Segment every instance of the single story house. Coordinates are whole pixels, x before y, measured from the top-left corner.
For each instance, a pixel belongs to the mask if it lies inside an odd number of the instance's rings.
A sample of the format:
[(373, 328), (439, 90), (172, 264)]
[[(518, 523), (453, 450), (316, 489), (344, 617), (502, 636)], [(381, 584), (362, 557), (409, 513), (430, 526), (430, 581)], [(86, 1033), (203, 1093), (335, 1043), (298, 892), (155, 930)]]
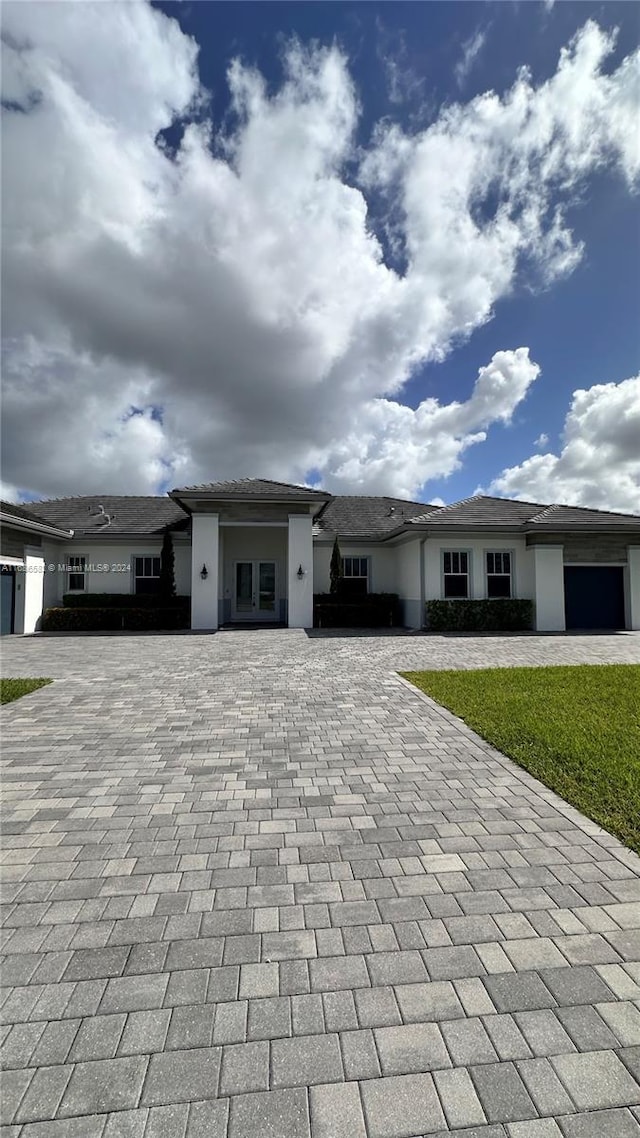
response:
[(354, 592), (395, 592), (401, 599), (406, 627), (423, 628), (427, 599), (513, 597), (533, 600), (535, 628), (540, 631), (575, 629), (640, 629), (640, 516), (553, 504), (549, 505), (479, 495), (442, 507), (390, 497), (334, 495), (302, 486), (251, 478), (176, 489), (164, 496), (76, 496), (2, 508), (2, 631), (33, 632), (44, 607), (57, 605), (67, 593), (151, 593), (158, 587), (161, 543), (167, 527), (173, 536), (177, 593), (191, 596), (191, 628), (212, 630), (227, 622), (279, 622), (295, 628), (312, 626), (314, 593), (329, 592), (331, 552), (337, 534), (345, 573)]

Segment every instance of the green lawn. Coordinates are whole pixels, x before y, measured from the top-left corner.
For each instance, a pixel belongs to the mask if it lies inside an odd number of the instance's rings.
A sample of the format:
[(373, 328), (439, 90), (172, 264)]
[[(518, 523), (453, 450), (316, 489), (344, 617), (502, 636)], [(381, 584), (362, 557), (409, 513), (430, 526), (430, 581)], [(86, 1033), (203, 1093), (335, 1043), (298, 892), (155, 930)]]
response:
[(402, 672), (405, 678), (464, 720), (477, 733), (640, 854), (640, 665), (610, 665), (606, 666), (576, 666), (530, 667), (461, 671)]
[(52, 682), (49, 678), (7, 678), (5, 679), (0, 679), (0, 703), (3, 704), (11, 702)]

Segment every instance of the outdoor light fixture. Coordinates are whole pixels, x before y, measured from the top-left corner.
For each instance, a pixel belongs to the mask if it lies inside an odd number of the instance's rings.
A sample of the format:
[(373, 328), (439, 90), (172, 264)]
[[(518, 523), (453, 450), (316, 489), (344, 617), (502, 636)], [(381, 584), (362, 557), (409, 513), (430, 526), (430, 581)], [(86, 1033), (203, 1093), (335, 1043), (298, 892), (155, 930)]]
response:
[(304, 575), (304, 571), (302, 565), (300, 564), (298, 569), (297, 574), (298, 579), (302, 579)]
[(200, 576), (203, 581), (207, 579), (208, 575), (208, 571), (206, 565), (204, 563), (200, 572)]

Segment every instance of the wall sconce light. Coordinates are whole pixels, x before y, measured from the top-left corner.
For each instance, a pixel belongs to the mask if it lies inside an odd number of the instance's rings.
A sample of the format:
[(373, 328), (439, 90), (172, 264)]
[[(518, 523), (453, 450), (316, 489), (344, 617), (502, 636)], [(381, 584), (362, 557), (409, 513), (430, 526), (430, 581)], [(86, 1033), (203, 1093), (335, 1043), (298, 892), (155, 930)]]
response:
[(297, 572), (297, 576), (300, 581), (305, 576), (305, 572), (301, 564), (300, 564), (298, 569)]
[(208, 571), (206, 565), (204, 563), (200, 572), (200, 576), (203, 581), (207, 579), (208, 575)]

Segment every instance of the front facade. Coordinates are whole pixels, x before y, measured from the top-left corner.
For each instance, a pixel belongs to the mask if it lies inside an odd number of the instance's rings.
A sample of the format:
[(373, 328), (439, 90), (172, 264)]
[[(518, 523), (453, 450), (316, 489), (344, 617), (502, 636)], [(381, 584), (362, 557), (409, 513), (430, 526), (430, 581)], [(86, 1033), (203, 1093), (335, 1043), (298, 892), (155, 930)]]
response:
[[(158, 588), (162, 536), (169, 529), (174, 547), (176, 593), (191, 598), (191, 628), (208, 631), (229, 623), (271, 623), (303, 628), (313, 625), (313, 594), (329, 592), (331, 552), (338, 536), (344, 576), (354, 593), (398, 593), (406, 627), (424, 627), (426, 600), (513, 597), (534, 602), (534, 627), (543, 633), (568, 629), (640, 629), (640, 516), (478, 496), (443, 508), (388, 497), (334, 496), (314, 489), (258, 479), (245, 479), (174, 490), (165, 497), (78, 497), (3, 508), (3, 552), (14, 577), (39, 579), (20, 603), (11, 621), (3, 620), (3, 631), (30, 632), (37, 628), (41, 609), (60, 604), (64, 595), (94, 593), (152, 594)], [(20, 551), (15, 543), (16, 515), (24, 540)]]

